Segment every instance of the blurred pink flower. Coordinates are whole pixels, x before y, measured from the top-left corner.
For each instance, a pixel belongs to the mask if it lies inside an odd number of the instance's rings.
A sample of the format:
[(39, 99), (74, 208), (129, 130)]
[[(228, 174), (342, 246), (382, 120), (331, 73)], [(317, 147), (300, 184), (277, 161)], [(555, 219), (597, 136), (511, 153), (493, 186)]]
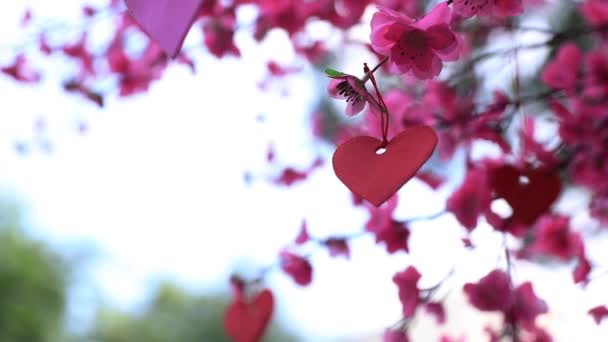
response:
[(410, 266), (404, 271), (396, 273), (393, 278), (393, 281), (398, 287), (399, 298), (402, 304), (403, 316), (406, 318), (412, 318), (416, 309), (420, 302), (420, 292), (417, 285), (421, 275), (414, 266)]
[(475, 15), (491, 15), (497, 17), (505, 17), (518, 15), (523, 13), (523, 7), (522, 0), (454, 0), (454, 11), (464, 17), (471, 17)]

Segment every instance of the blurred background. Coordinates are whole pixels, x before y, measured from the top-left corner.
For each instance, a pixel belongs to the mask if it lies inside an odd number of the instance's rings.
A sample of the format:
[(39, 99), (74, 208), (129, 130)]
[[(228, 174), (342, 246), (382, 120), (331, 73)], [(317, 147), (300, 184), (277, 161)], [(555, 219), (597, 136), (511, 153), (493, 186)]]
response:
[[(330, 101), (325, 94), (327, 81), (320, 68), (298, 60), (284, 31), (273, 31), (259, 44), (246, 29), (256, 17), (255, 10), (245, 5), (236, 15), (243, 27), (234, 37), (242, 56), (217, 59), (203, 49), (190, 49), (202, 40), (199, 30), (191, 31), (184, 45), (196, 62), (196, 74), (185, 64), (171, 63), (160, 82), (153, 82), (148, 91), (129, 97), (105, 96), (103, 108), (92, 105), (88, 99), (67, 95), (58, 83), (75, 68), (65, 57), (34, 56), (31, 62), (44, 70), (45, 77), (33, 86), (0, 76), (0, 341), (228, 341), (220, 324), (230, 298), (228, 277), (235, 272), (250, 278), (269, 265), (276, 265), (278, 252), (296, 237), (305, 218), (310, 234), (319, 238), (360, 233), (369, 215), (365, 209), (353, 208), (350, 192), (335, 178), (329, 161), (335, 146), (313, 135), (321, 108), (327, 130), (344, 104)], [(501, 262), (502, 238), (484, 223), (470, 237), (478, 247), (474, 253), (462, 247), (463, 229), (451, 215), (411, 224), (410, 252), (390, 255), (367, 234), (350, 242), (351, 260), (330, 257), (326, 250), (313, 252), (314, 283), (303, 289), (275, 267), (264, 280), (276, 295), (277, 309), (265, 341), (378, 341), (385, 328), (400, 320), (401, 308), (392, 276), (412, 263), (424, 271), (423, 286), (434, 284), (456, 269), (446, 288), (459, 289), (463, 282), (476, 280)], [(560, 265), (538, 266), (523, 261), (514, 269), (517, 279), (534, 281), (535, 288), (549, 304), (550, 313), (541, 317), (543, 325), (561, 341), (605, 341), (608, 327), (596, 326), (586, 313), (590, 306), (608, 302), (603, 279), (596, 280), (584, 290), (572, 284), (570, 270)], [(17, 50), (38, 48), (34, 34), (43, 28), (57, 36), (78, 38), (82, 27), (82, 2), (74, 0), (57, 2), (26, 0), (2, 3), (0, 13), (0, 65), (10, 64)], [(469, 308), (459, 290), (445, 292), (449, 323), (440, 328), (429, 318), (412, 327), (413, 341), (436, 341), (442, 333), (469, 341), (486, 341), (482, 326), (498, 324), (498, 318)], [(402, 219), (430, 215), (443, 210), (446, 197), (464, 176), (462, 154), (441, 164), (434, 156), (427, 167), (448, 176), (448, 183), (437, 192), (415, 179), (402, 188), (396, 216)], [(363, 62), (376, 60), (374, 55), (357, 43), (335, 52), (325, 64), (357, 75)], [(591, 224), (585, 211), (588, 195), (581, 189), (571, 189), (560, 207), (582, 225)], [(116, 18), (101, 15), (90, 27), (92, 49), (110, 39)], [(547, 47), (522, 55), (522, 74), (528, 77), (536, 75), (551, 52)], [(307, 170), (319, 157), (326, 162), (307, 175), (307, 180), (285, 188), (278, 181), (286, 169)], [(269, 77), (265, 64), (270, 60), (302, 70), (279, 80)], [(310, 34), (330, 44), (340, 39), (332, 28), (320, 22), (310, 24)], [(524, 42), (544, 37), (539, 32), (496, 38), (497, 47), (509, 40)], [(369, 24), (361, 24), (349, 30), (350, 39), (364, 41), (369, 38)], [(506, 77), (493, 79), (488, 89), (508, 83), (512, 66), (499, 65)], [(531, 25), (550, 26), (543, 13), (526, 18)], [(20, 24), (26, 9), (32, 9), (33, 24), (25, 28)], [(130, 44), (137, 49), (144, 37), (136, 32)], [(591, 244), (601, 246), (607, 238), (600, 234)], [(114, 79), (99, 88), (100, 92), (112, 89)], [(373, 9), (368, 9), (362, 22), (369, 23)], [(103, 7), (107, 1), (89, 1), (91, 6)], [(274, 162), (267, 162), (271, 150)]]

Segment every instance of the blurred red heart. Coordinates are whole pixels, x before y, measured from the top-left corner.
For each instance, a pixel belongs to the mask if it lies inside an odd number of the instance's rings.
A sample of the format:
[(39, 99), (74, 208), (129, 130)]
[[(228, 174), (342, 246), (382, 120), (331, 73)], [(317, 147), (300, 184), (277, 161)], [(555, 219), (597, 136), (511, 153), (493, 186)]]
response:
[(196, 18), (204, 0), (125, 0), (126, 5), (130, 14), (146, 34), (162, 48), (169, 56), (174, 57), (178, 55), (184, 40), (192, 24)]
[(227, 334), (236, 342), (259, 342), (269, 322), (272, 315), (274, 303), (273, 295), (269, 290), (265, 289), (260, 292), (251, 302), (245, 302), (242, 298), (237, 299), (228, 306), (224, 319), (224, 328)]
[(338, 178), (353, 192), (378, 207), (402, 187), (408, 180), (412, 178), (419, 169), (431, 155), (437, 143), (437, 136), (432, 128), (425, 126), (415, 126), (408, 129), (391, 140), (383, 153), (378, 153), (382, 142), (374, 137), (362, 136), (353, 138), (340, 145), (333, 156), (333, 167)]
[(558, 197), (561, 191), (561, 182), (557, 174), (551, 171), (536, 169), (519, 169), (510, 165), (505, 165), (492, 170), (492, 186), (497, 197), (502, 198), (510, 205), (512, 210), (511, 223), (530, 225), (534, 223), (538, 217), (547, 211)]

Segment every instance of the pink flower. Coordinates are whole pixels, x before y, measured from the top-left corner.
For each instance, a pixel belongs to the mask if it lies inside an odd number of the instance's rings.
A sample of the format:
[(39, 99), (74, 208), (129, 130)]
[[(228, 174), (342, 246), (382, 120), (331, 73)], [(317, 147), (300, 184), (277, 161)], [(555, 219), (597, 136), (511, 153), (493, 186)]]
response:
[(380, 6), (389, 8), (396, 11), (405, 13), (412, 18), (417, 18), (423, 15), (423, 9), (420, 2), (416, 0), (376, 0), (376, 4)]
[(298, 182), (305, 180), (308, 176), (308, 172), (304, 171), (299, 171), (290, 167), (286, 167), (283, 171), (279, 177), (274, 181), (278, 184), (286, 186), (290, 186)]
[(296, 245), (301, 245), (309, 241), (310, 237), (307, 228), (307, 224), (306, 220), (303, 220), (301, 224), (300, 232), (299, 233), (295, 240)]
[(371, 22), (371, 43), (374, 50), (381, 55), (389, 56), (391, 69), (400, 73), (406, 73), (410, 72), (419, 79), (428, 79), (438, 75), (442, 69), (442, 61), (453, 61), (459, 58), (459, 46), (457, 37), (449, 26), (451, 19), (451, 12), (445, 1), (435, 7), (430, 13), (419, 21), (415, 21), (401, 13), (385, 8), (381, 8), (374, 15)]
[(402, 331), (396, 330), (387, 329), (384, 334), (383, 337), (383, 342), (409, 342), (409, 339), (406, 333)]
[(437, 323), (441, 324), (445, 323), (446, 317), (445, 309), (444, 308), (441, 302), (430, 302), (425, 305), (425, 307), (426, 311), (430, 314), (436, 317)]
[(305, 286), (310, 284), (312, 280), (312, 267), (308, 260), (302, 257), (285, 250), (280, 253), (280, 261), (281, 267), (283, 271), (292, 277), (292, 278), (298, 285)]
[(338, 99), (346, 99), (347, 105), (345, 112), (348, 116), (353, 116), (361, 112), (365, 107), (371, 96), (365, 86), (366, 76), (363, 80), (351, 75), (345, 74), (338, 76), (330, 76), (332, 79), (328, 86), (328, 91), (331, 96)]
[(601, 0), (586, 0), (581, 6), (580, 11), (587, 21), (593, 25), (599, 26), (608, 23), (608, 2)]
[(563, 260), (567, 260), (580, 255), (583, 251), (583, 242), (581, 237), (578, 233), (571, 231), (570, 226), (569, 218), (564, 216), (552, 215), (541, 217), (538, 222), (536, 230), (536, 238), (531, 248), (533, 251), (554, 256)]
[(578, 81), (578, 66), (581, 65), (583, 56), (581, 50), (573, 43), (566, 43), (560, 47), (560, 48), (555, 59), (548, 63), (541, 76), (544, 83), (553, 88), (558, 89), (562, 89), (570, 92), (574, 91)]
[(467, 230), (471, 231), (476, 227), (479, 216), (489, 211), (492, 198), (487, 172), (481, 169), (472, 169), (467, 174), (462, 184), (447, 200), (447, 210), (453, 213), (457, 219)]
[(399, 298), (402, 304), (403, 314), (404, 318), (409, 318), (413, 317), (415, 311), (420, 302), (420, 293), (417, 284), (422, 275), (417, 271), (415, 267), (411, 266), (405, 270), (394, 275), (393, 281), (398, 287)]
[(23, 54), (19, 54), (16, 58), (12, 65), (0, 68), (0, 72), (1, 72), (13, 78), (14, 80), (25, 83), (35, 83), (40, 81), (41, 77), (39, 72), (33, 70), (30, 66), (29, 62)]
[(503, 271), (499, 270), (494, 270), (484, 277), (480, 279), (478, 283), (469, 283), (465, 284), (463, 289), (473, 306), (482, 311), (507, 311), (510, 307), (513, 300), (513, 296), (511, 292), (509, 276)]
[(519, 323), (529, 329), (533, 329), (536, 317), (541, 314), (546, 313), (548, 310), (547, 304), (541, 299), (537, 297), (530, 282), (526, 282), (518, 286), (514, 291), (514, 300), (509, 315), (515, 319)]
[(408, 227), (404, 223), (392, 220), (389, 224), (383, 227), (383, 229), (373, 232), (376, 236), (376, 243), (385, 243), (387, 252), (390, 254), (392, 254), (400, 250), (402, 250), (407, 253), (409, 250), (408, 242), (410, 234)]
[(497, 17), (505, 17), (518, 15), (523, 12), (523, 7), (522, 0), (454, 0), (454, 11), (464, 17), (471, 17), (475, 15), (491, 15)]
[(221, 58), (227, 55), (240, 56), (240, 49), (235, 45), (234, 38), (236, 27), (236, 23), (235, 14), (229, 12), (220, 16), (216, 16), (207, 20), (204, 25), (202, 25), (204, 39), (204, 43), (210, 53), (216, 57)]
[(600, 324), (604, 318), (608, 316), (608, 308), (605, 306), (598, 306), (589, 310), (588, 312), (593, 318), (596, 324)]
[(480, 279), (478, 283), (467, 283), (464, 287), (464, 291), (467, 295), (471, 304), (481, 311), (499, 311), (503, 313), (506, 321), (521, 325), (532, 332), (536, 331), (535, 322), (537, 316), (547, 312), (548, 308), (545, 302), (541, 299), (537, 297), (530, 282), (526, 282), (514, 289), (511, 286), (509, 275), (505, 272), (501, 270), (494, 270), (484, 277)]
[(589, 281), (588, 277), (590, 272), (591, 272), (592, 265), (591, 264), (585, 255), (581, 255), (578, 260), (578, 263), (573, 272), (573, 279), (575, 283), (584, 283)]
[(344, 238), (330, 238), (324, 241), (324, 245), (329, 249), (329, 254), (333, 257), (342, 256), (349, 260), (350, 256), (350, 250), (348, 244)]

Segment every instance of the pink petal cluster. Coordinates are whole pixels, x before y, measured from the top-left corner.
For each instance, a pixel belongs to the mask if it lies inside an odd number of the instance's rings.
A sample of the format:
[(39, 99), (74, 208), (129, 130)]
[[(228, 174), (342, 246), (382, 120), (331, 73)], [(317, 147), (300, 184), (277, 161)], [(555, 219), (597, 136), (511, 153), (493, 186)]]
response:
[(580, 10), (585, 19), (590, 23), (597, 26), (604, 25), (608, 23), (608, 2), (601, 0), (586, 0), (580, 5)]
[(523, 13), (523, 7), (522, 0), (454, 0), (454, 11), (464, 17), (471, 17), (477, 15), (493, 16), (503, 18), (501, 17), (515, 16)]
[(331, 97), (338, 99), (342, 99), (346, 100), (347, 104), (345, 112), (348, 116), (353, 116), (361, 112), (365, 107), (369, 100), (371, 95), (368, 93), (363, 80), (351, 75), (344, 74), (343, 76), (333, 77), (328, 86), (328, 92)]
[(390, 57), (390, 66), (393, 71), (401, 73), (410, 73), (420, 79), (428, 79), (438, 75), (442, 71), (443, 61), (456, 61), (459, 56), (459, 45), (457, 35), (450, 29), (451, 11), (445, 2), (438, 5), (422, 19), (415, 21), (403, 14), (386, 8), (381, 8), (373, 16), (371, 23), (371, 45), (376, 52), (382, 55)]
[(397, 330), (387, 329), (384, 334), (383, 337), (383, 342), (408, 342), (410, 341), (407, 335), (404, 331)]
[(474, 229), (477, 225), (479, 217), (489, 211), (492, 198), (492, 195), (486, 170), (480, 169), (472, 169), (467, 174), (461, 186), (448, 198), (446, 207), (469, 232)]
[(579, 233), (572, 231), (570, 227), (570, 221), (569, 217), (557, 215), (548, 215), (541, 218), (536, 225), (536, 230), (535, 239), (530, 249), (537, 253), (553, 256), (563, 260), (567, 260), (581, 256), (584, 252), (584, 247), (582, 238)]
[(398, 221), (393, 218), (393, 214), (397, 204), (398, 197), (394, 195), (386, 204), (379, 208), (369, 206), (371, 216), (370, 217), (366, 224), (366, 230), (374, 234), (376, 243), (384, 243), (387, 251), (391, 254), (395, 253), (400, 250), (405, 252), (409, 252), (408, 239), (409, 241), (410, 231), (406, 224)]
[(510, 153), (510, 145), (505, 139), (500, 131), (496, 129), (504, 118), (504, 112), (510, 100), (504, 93), (498, 91), (494, 92), (494, 102), (485, 108), (483, 112), (478, 112), (475, 107), (473, 93), (465, 96), (458, 94), (455, 88), (443, 82), (431, 81), (428, 85), (422, 104), (422, 108), (433, 116), (432, 123), (444, 129), (439, 131), (439, 154), (441, 158), (446, 159), (452, 157), (458, 147), (467, 147), (474, 141), (480, 139), (495, 143), (505, 153)]
[(583, 56), (581, 50), (573, 43), (566, 43), (560, 47), (554, 60), (550, 61), (546, 66), (541, 76), (543, 82), (552, 88), (565, 90), (570, 93), (573, 93), (579, 80), (579, 66), (581, 65)]
[(510, 278), (508, 274), (501, 270), (494, 270), (482, 278), (476, 283), (468, 283), (464, 285), (464, 291), (473, 306), (482, 311), (497, 311), (503, 313), (506, 322), (511, 322), (533, 331), (536, 329), (535, 325), (535, 321), (538, 315), (548, 312), (548, 308), (545, 302), (537, 297), (530, 282), (526, 282), (513, 289)]
[(399, 298), (402, 305), (403, 318), (412, 318), (416, 309), (421, 301), (420, 294), (417, 284), (422, 275), (417, 271), (415, 267), (411, 266), (405, 270), (394, 275), (393, 282), (397, 285)]
[(280, 253), (280, 265), (284, 272), (291, 276), (295, 283), (301, 286), (305, 286), (309, 285), (312, 281), (312, 274), (313, 270), (311, 265), (308, 260), (300, 256), (285, 250)]
[(607, 316), (608, 318), (608, 307), (601, 305), (603, 306), (598, 306), (591, 309), (588, 312), (593, 318), (596, 324), (600, 324)]

